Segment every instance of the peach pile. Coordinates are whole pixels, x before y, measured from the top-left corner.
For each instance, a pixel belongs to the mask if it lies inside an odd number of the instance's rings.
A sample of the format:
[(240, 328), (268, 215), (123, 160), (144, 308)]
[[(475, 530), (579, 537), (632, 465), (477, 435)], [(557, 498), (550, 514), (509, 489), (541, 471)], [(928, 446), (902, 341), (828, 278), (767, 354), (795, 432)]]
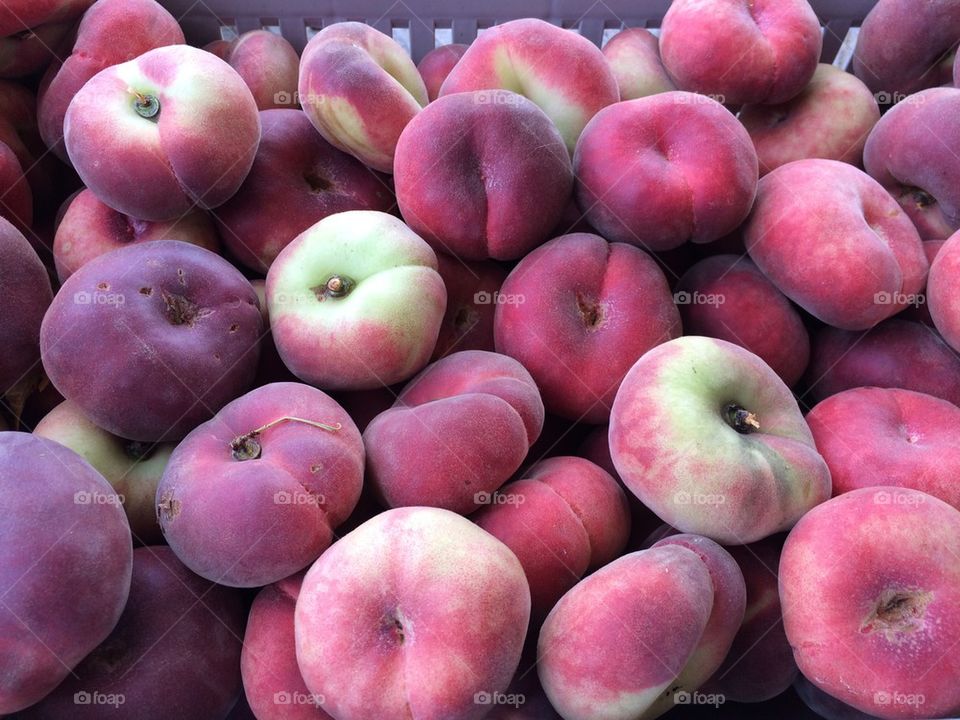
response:
[(949, 720), (960, 711), (960, 0), (691, 0), (579, 3), (320, 3), (307, 13), (286, 2), (159, 0), (0, 0), (0, 683), (0, 716), (30, 720), (761, 720)]

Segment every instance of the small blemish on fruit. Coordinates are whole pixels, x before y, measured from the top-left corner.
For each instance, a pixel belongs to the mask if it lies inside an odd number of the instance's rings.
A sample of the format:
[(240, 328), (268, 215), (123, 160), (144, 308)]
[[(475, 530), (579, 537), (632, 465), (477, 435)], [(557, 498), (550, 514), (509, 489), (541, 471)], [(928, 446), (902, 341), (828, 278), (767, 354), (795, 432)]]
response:
[(139, 294), (146, 296), (151, 296), (153, 291), (152, 288), (147, 287), (143, 287), (139, 289)]
[(310, 466), (310, 472), (314, 474), (315, 474), (321, 471), (322, 467), (320, 464), (314, 464)]
[(181, 502), (173, 497), (172, 492), (166, 492), (161, 499), (157, 506), (157, 515), (159, 520), (172, 520), (181, 512)]
[(101, 291), (107, 291), (111, 288), (110, 287), (109, 283), (105, 282), (101, 282), (97, 284), (97, 289)]
[(238, 331), (239, 329), (239, 324), (234, 323), (230, 326), (229, 331), (230, 333), (234, 333)]

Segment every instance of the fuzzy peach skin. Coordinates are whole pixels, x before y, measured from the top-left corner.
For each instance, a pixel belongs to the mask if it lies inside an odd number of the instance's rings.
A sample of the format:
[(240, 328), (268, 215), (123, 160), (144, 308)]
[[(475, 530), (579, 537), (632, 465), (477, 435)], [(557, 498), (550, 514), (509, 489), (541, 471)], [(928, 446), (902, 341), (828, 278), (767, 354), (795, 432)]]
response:
[(244, 647), (241, 663), (246, 699), (258, 720), (330, 720), (330, 716), (323, 711), (322, 706), (324, 699), (322, 695), (310, 693), (304, 682), (297, 663), (294, 630), (294, 612), (303, 578), (302, 573), (264, 588), (256, 597), (251, 608), (244, 638)]
[(698, 243), (711, 242), (733, 231), (744, 221), (755, 198), (758, 176), (758, 159), (748, 133), (730, 112), (709, 98), (685, 92), (670, 92), (618, 103), (600, 111), (586, 127), (574, 152), (575, 197), (587, 221), (607, 240), (632, 243), (654, 252), (676, 248), (689, 240)]
[(367, 480), (383, 503), (389, 507), (420, 505), (445, 508), (466, 515), (486, 503), (494, 493), (520, 466), (544, 425), (544, 408), (536, 384), (519, 362), (502, 355), (481, 351), (467, 351), (451, 354), (429, 366), (403, 388), (393, 407), (374, 418), (363, 433), (367, 454)]
[(69, 40), (73, 22), (51, 22), (27, 30), (23, 29), (15, 35), (0, 37), (0, 78), (26, 78), (42, 72), (55, 60), (57, 54)]
[(627, 374), (618, 392), (610, 418), (610, 448), (613, 461), (626, 486), (666, 522), (683, 532), (698, 533), (727, 544), (746, 544), (789, 528), (808, 510), (830, 497), (830, 477), (826, 463), (816, 450), (813, 439), (792, 394), (775, 372), (753, 353), (725, 341), (689, 335), (658, 346), (645, 354)]
[(664, 65), (680, 89), (714, 96), (721, 102), (730, 104), (759, 103), (772, 104), (786, 102), (800, 93), (814, 74), (823, 47), (819, 20), (807, 0), (674, 0), (661, 23), (660, 50)]
[(658, 38), (645, 28), (627, 28), (614, 35), (603, 47), (602, 51), (612, 70), (617, 82), (621, 100), (631, 100), (677, 89), (664, 67), (660, 57)]
[(64, 283), (43, 320), (40, 336), (43, 365), (53, 385), (68, 399), (74, 401), (93, 423), (122, 438), (152, 442), (178, 440), (231, 400), (247, 390), (256, 370), (263, 325), (255, 292), (248, 281), (224, 259), (204, 249), (178, 241), (162, 240), (128, 246), (100, 256), (83, 266)]
[(935, 203), (945, 223), (955, 230), (960, 228), (960, 171), (955, 159), (960, 152), (960, 88), (933, 88), (912, 95), (890, 109), (876, 125), (868, 138), (864, 152), (864, 166), (867, 172), (892, 193), (899, 196), (919, 190), (931, 199), (922, 197), (917, 201), (929, 215), (931, 205)]
[(118, 499), (105, 479), (77, 454), (55, 442), (26, 433), (4, 432), (0, 434), (0, 500), (6, 510), (0, 522), (0, 541), (5, 549), (0, 584), (0, 713), (9, 714), (33, 704), (52, 691), (90, 651), (106, 639), (120, 617), (130, 589), (132, 551), (129, 526)]
[(852, 61), (853, 72), (873, 91), (890, 103), (923, 89), (951, 83), (953, 54), (960, 36), (960, 6), (951, 0), (929, 0), (920, 4), (909, 0), (879, 0), (863, 20)]
[(806, 417), (818, 448), (831, 470), (834, 495), (880, 484), (909, 488), (926, 492), (960, 509), (960, 489), (955, 481), (960, 472), (960, 453), (955, 446), (960, 428), (960, 408), (950, 402), (925, 394), (897, 388), (862, 387), (847, 390), (834, 395), (817, 404)]
[(490, 503), (472, 516), (474, 522), (506, 544), (520, 560), (530, 586), (534, 624), (542, 622), (559, 598), (579, 581), (589, 569), (600, 567), (616, 558), (625, 547), (630, 531), (629, 507), (623, 490), (606, 471), (584, 459), (570, 456), (558, 456), (539, 462), (526, 472), (523, 479), (507, 484), (490, 497)]
[(465, 44), (453, 43), (436, 47), (424, 55), (416, 67), (424, 82), (430, 103), (437, 99), (443, 82), (466, 51), (469, 46)]
[[(135, 717), (139, 720), (224, 720), (242, 690), (239, 668), (246, 609), (244, 598), (237, 591), (207, 582), (190, 572), (166, 546), (153, 546), (134, 549), (132, 578), (129, 597), (120, 619), (108, 638), (83, 660), (56, 690), (20, 716), (25, 720), (100, 720), (105, 717)], [(85, 693), (89, 700), (77, 700)]]
[(21, 233), (29, 233), (33, 220), (33, 193), (19, 160), (14, 151), (6, 144), (0, 141), (0, 218), (13, 223), (17, 231)]
[(79, 16), (89, 7), (93, 4), (94, 0), (5, 0), (0, 7), (0, 37), (16, 34), (46, 23), (67, 21)]
[(674, 298), (679, 308), (686, 334), (713, 337), (739, 345), (759, 356), (775, 371), (788, 386), (793, 386), (802, 376), (809, 360), (810, 346), (809, 336), (800, 313), (766, 277), (749, 258), (735, 255), (717, 255), (700, 260), (680, 278)]
[(163, 539), (155, 512), (156, 488), (175, 446), (171, 443), (155, 444), (124, 440), (94, 425), (74, 402), (65, 401), (51, 410), (34, 428), (33, 434), (58, 442), (79, 454), (110, 483), (120, 499), (129, 522), (134, 541), (138, 544), (149, 545), (162, 543)]
[(371, 168), (388, 173), (392, 172), (395, 148), (402, 130), (428, 102), (427, 90), (417, 68), (404, 49), (390, 37), (366, 24), (355, 22), (343, 22), (327, 26), (310, 40), (301, 56), (299, 80), (299, 101), (319, 133), (333, 146), (356, 157)]
[(796, 96), (787, 102), (773, 105), (755, 104), (741, 107), (738, 117), (747, 129), (756, 147), (762, 175), (792, 161), (810, 158), (834, 159), (860, 167), (866, 138), (881, 116), (877, 100), (863, 82), (851, 74), (832, 65), (820, 63), (809, 84)]
[(264, 274), (281, 250), (295, 238), (320, 220), (334, 213), (352, 210), (390, 211), (395, 205), (393, 193), (386, 178), (370, 170), (355, 158), (333, 147), (318, 134), (305, 114), (300, 109), (274, 109), (261, 112), (262, 137), (252, 168), (238, 192), (216, 211), (215, 215), (224, 244), (242, 264)]
[(745, 580), (737, 563), (730, 553), (715, 542), (703, 536), (687, 534), (674, 534), (655, 543), (652, 547), (679, 546), (690, 550), (697, 554), (710, 573), (713, 592), (713, 602), (711, 612), (699, 642), (682, 670), (666, 692), (659, 697), (641, 717), (654, 718), (674, 708), (682, 698), (679, 693), (692, 693), (711, 677), (727, 656), (737, 633), (743, 621), (746, 607), (746, 591)]
[(576, 449), (575, 453), (597, 465), (609, 473), (626, 492), (631, 518), (630, 523), (631, 533), (626, 547), (630, 552), (641, 548), (643, 540), (649, 536), (651, 532), (662, 525), (662, 521), (631, 492), (626, 487), (615, 468), (610, 455), (609, 442), (609, 425), (598, 425), (591, 430)]
[(259, 110), (278, 108), (297, 108), (296, 98), (299, 75), (299, 57), (291, 44), (281, 35), (265, 30), (252, 30), (229, 42), (217, 40), (203, 49), (214, 53), (233, 67), (249, 87)]
[(538, 673), (544, 689), (554, 708), (567, 720), (633, 720), (656, 716), (658, 699), (670, 689), (696, 649), (710, 621), (714, 603), (714, 586), (709, 568), (695, 551), (676, 543), (623, 556), (581, 581), (561, 598), (541, 628), (538, 643)]
[(207, 212), (197, 209), (191, 210), (174, 221), (164, 222), (143, 221), (120, 213), (99, 200), (89, 189), (83, 189), (69, 200), (54, 236), (53, 255), (58, 277), (63, 282), (74, 272), (91, 260), (115, 249), (135, 244), (159, 240), (176, 240), (192, 244), (215, 253), (219, 251), (220, 243), (215, 224)]
[(39, 364), (39, 339), (42, 319), (53, 297), (49, 276), (37, 254), (23, 235), (7, 220), (0, 218), (0, 255), (4, 259), (0, 266), (0, 305), (5, 309), (0, 316), (0, 345), (4, 349), (0, 356), (0, 395), (4, 395)]
[(334, 529), (347, 518), (358, 502), (363, 479), (364, 449), (359, 431), (342, 407), (320, 390), (298, 383), (277, 383), (260, 387), (226, 405), (214, 418), (196, 428), (176, 448), (156, 490), (157, 513), (166, 541), (193, 572), (223, 585), (257, 588), (282, 579), (310, 565), (331, 544)]
[(816, 686), (855, 708), (884, 719), (954, 717), (960, 712), (960, 686), (952, 680), (960, 675), (960, 658), (947, 650), (960, 642), (960, 551), (960, 511), (933, 496), (914, 490), (888, 486), (857, 489), (836, 497), (805, 515), (787, 538), (781, 557), (779, 583), (785, 630), (801, 672)]
[(681, 335), (680, 317), (663, 273), (647, 252), (623, 243), (608, 243), (598, 235), (579, 233), (558, 237), (529, 254), (514, 268), (501, 287), (493, 326), (497, 351), (515, 358), (527, 368), (540, 388), (547, 411), (571, 420), (598, 423), (606, 422), (620, 381), (637, 359), (651, 348)]
[(960, 232), (956, 232), (940, 247), (932, 264), (926, 290), (929, 310), (933, 323), (944, 339), (955, 351), (960, 347), (960, 301), (957, 297), (957, 286), (960, 275)]
[(131, 61), (101, 70), (77, 92), (66, 111), (63, 137), (70, 160), (86, 186), (106, 204), (124, 214), (150, 221), (172, 221), (196, 206), (207, 209), (221, 205), (237, 191), (251, 167), (260, 137), (259, 115), (251, 93), (242, 79), (230, 66), (212, 54), (183, 44), (152, 50)]
[(404, 381), (425, 366), (432, 354), (446, 305), (446, 291), (437, 270), (436, 256), (427, 243), (395, 217), (381, 212), (357, 210), (331, 214), (300, 235), (281, 251), (268, 271), (266, 291), (274, 341), (285, 364), (298, 378), (325, 389), (368, 389)]
[(905, 308), (924, 286), (928, 265), (919, 235), (908, 217), (878, 183), (854, 166), (834, 160), (807, 159), (784, 165), (760, 180), (756, 203), (743, 235), (751, 259), (782, 293), (824, 323), (846, 330), (865, 330)]
[(571, 154), (585, 126), (599, 110), (620, 100), (615, 76), (599, 49), (584, 37), (539, 19), (527, 18), (506, 22), (485, 30), (472, 44), (441, 86), (440, 96), (470, 91), (504, 89), (519, 93), (532, 101), (542, 109), (558, 129)]
[(432, 359), (436, 360), (452, 353), (467, 350), (494, 351), (494, 316), (500, 297), (499, 292), (508, 271), (495, 262), (465, 262), (440, 252), (437, 256), (438, 269), (447, 291), (447, 305)]
[(780, 600), (778, 592), (778, 570), (784, 536), (777, 535), (752, 544), (727, 548), (741, 570), (746, 586), (746, 608), (742, 623), (735, 636), (726, 657), (714, 675), (700, 689), (707, 694), (721, 694), (729, 701), (744, 703), (755, 703), (767, 701), (785, 692), (799, 675), (791, 648), (784, 633)]
[(76, 31), (76, 38), (64, 61), (55, 58), (43, 78), (38, 96), (38, 114), (40, 134), (47, 146), (63, 161), (70, 162), (63, 144), (64, 117), (72, 99), (88, 80), (107, 67), (132, 60), (150, 50), (160, 47), (185, 43), (184, 35), (175, 18), (155, 0), (98, 0), (83, 16)]
[(894, 318), (879, 325), (866, 333), (844, 331), (826, 327), (817, 330), (812, 339), (811, 360), (806, 379), (805, 403), (811, 404), (847, 389), (866, 386), (901, 388), (929, 394), (960, 406), (960, 358), (933, 329), (919, 323)]
[(474, 700), (480, 693), (504, 692), (517, 668), (530, 614), (530, 592), (519, 561), (505, 545), (464, 518), (444, 510), (432, 508), (404, 508), (383, 512), (336, 542), (307, 572), (295, 608), (295, 634), (298, 663), (308, 689), (324, 696), (324, 709), (338, 720), (398, 720), (402, 718), (480, 720), (491, 708)]
[(296, 603), (299, 596), (304, 574), (299, 573), (263, 588), (254, 599), (247, 621), (240, 664), (245, 696), (258, 720), (331, 720), (330, 716), (322, 710), (324, 697), (310, 693), (305, 684), (297, 663), (294, 620)]
[(448, 94), (433, 102), (406, 126), (398, 141), (394, 169), (397, 202), (405, 221), (437, 250), (468, 260), (512, 260), (521, 257), (545, 241), (571, 196), (574, 180), (569, 155), (555, 126), (535, 104), (520, 95), (504, 90)]

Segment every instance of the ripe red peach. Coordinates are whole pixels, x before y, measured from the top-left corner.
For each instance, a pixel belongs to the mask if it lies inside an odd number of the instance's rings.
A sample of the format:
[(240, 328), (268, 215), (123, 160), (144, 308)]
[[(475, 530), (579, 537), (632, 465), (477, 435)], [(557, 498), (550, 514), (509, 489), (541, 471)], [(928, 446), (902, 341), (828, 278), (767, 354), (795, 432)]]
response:
[(367, 479), (388, 507), (426, 505), (468, 514), (484, 503), (520, 466), (544, 425), (544, 408), (536, 384), (520, 363), (506, 356), (480, 351), (457, 352), (433, 363), (404, 387), (393, 407), (378, 415), (364, 430), (364, 443), (367, 449)]
[(85, 185), (110, 207), (138, 219), (156, 221), (174, 220), (195, 206), (208, 209), (221, 205), (238, 190), (253, 163), (260, 135), (259, 117), (254, 99), (243, 80), (230, 66), (210, 53), (184, 45), (156, 48), (130, 61), (97, 72), (76, 94), (65, 112), (64, 141), (70, 159)]
[(324, 697), (310, 693), (306, 686), (297, 663), (295, 636), (295, 608), (303, 580), (303, 572), (267, 586), (258, 593), (251, 606), (244, 636), (240, 667), (246, 699), (258, 720), (332, 720), (322, 709)]
[(897, 388), (860, 387), (843, 391), (820, 402), (808, 413), (807, 419), (818, 448), (831, 470), (834, 495), (881, 484), (915, 489), (928, 493), (960, 509), (960, 491), (955, 480), (960, 470), (960, 459), (955, 440), (960, 429), (960, 408), (950, 402), (925, 394)]
[(496, 310), (494, 330), (497, 351), (515, 358), (530, 372), (541, 391), (547, 411), (571, 420), (599, 423), (606, 422), (620, 381), (637, 359), (649, 349), (681, 335), (680, 317), (663, 273), (648, 253), (625, 243), (608, 243), (598, 235), (579, 233), (559, 237), (534, 250), (518, 264), (503, 283)]
[(494, 351), (494, 315), (501, 299), (500, 290), (508, 271), (493, 261), (466, 262), (441, 252), (437, 256), (439, 273), (444, 282), (447, 292), (447, 305), (432, 359), (437, 360), (452, 353), (467, 350)]
[(705, 3), (700, 0), (674, 0), (661, 23), (660, 50), (664, 65), (680, 89), (714, 96), (721, 102), (736, 105), (747, 103), (773, 104), (786, 102), (800, 93), (814, 74), (822, 49), (822, 36), (819, 20), (807, 0), (733, 0)]
[[(960, 511), (937, 498), (915, 490), (889, 486), (857, 489), (834, 498), (805, 514), (787, 538), (781, 558), (779, 582), (785, 630), (801, 672), (819, 688), (855, 708), (884, 719), (907, 718), (955, 717), (960, 710), (960, 686), (952, 681), (960, 675), (960, 657), (945, 650), (960, 642), (960, 535)], [(859, 668), (852, 682), (851, 668)]]
[(830, 475), (791, 392), (771, 368), (751, 352), (725, 341), (688, 335), (653, 348), (638, 361), (623, 380), (614, 403), (610, 423), (610, 450), (615, 466), (628, 488), (668, 524), (682, 531), (701, 534), (726, 544), (747, 544), (789, 528), (810, 509), (830, 497)]
[(418, 64), (417, 68), (425, 84), (430, 102), (437, 100), (442, 84), (469, 46), (465, 44), (453, 43), (437, 47), (425, 54)]
[(735, 230), (748, 215), (757, 190), (758, 163), (755, 149), (744, 127), (720, 104), (704, 96), (683, 92), (667, 92), (636, 100), (617, 103), (598, 112), (584, 130), (577, 145), (574, 160), (577, 202), (587, 221), (608, 240), (635, 244), (653, 252), (673, 249), (690, 240), (699, 243), (711, 242)]
[(680, 278), (674, 297), (679, 307), (685, 334), (713, 337), (739, 345), (759, 356), (775, 371), (788, 386), (792, 386), (801, 378), (809, 360), (810, 345), (809, 336), (800, 314), (784, 295), (774, 286), (749, 258), (736, 255), (716, 255), (699, 261)]
[(714, 586), (709, 567), (695, 551), (676, 543), (622, 556), (581, 581), (560, 599), (541, 628), (538, 643), (538, 675), (552, 705), (567, 720), (587, 720), (601, 716), (607, 720), (632, 720), (654, 716), (663, 711), (657, 703), (671, 688), (696, 650), (711, 618), (714, 602)]
[(46, 414), (34, 428), (34, 434), (57, 442), (73, 450), (90, 463), (110, 484), (118, 495), (129, 522), (134, 541), (142, 545), (160, 544), (163, 540), (155, 510), (156, 488), (175, 446), (171, 443), (155, 444), (124, 440), (101, 429), (88, 420), (77, 405), (65, 400)]
[(809, 84), (794, 98), (779, 104), (751, 104), (741, 108), (738, 117), (747, 129), (757, 149), (761, 176), (791, 161), (812, 158), (830, 159), (846, 162), (859, 167), (867, 137), (881, 116), (877, 100), (863, 82), (851, 74), (832, 65), (820, 63)]
[(386, 178), (372, 171), (353, 157), (333, 147), (318, 134), (305, 114), (297, 109), (274, 109), (261, 112), (262, 137), (251, 170), (238, 192), (215, 212), (215, 216), (225, 245), (242, 264), (264, 274), (282, 249), (303, 232), (327, 216), (348, 210), (374, 210), (388, 212), (394, 207), (394, 197)]
[(139, 220), (114, 210), (100, 200), (88, 189), (84, 189), (68, 200), (54, 236), (53, 254), (58, 276), (62, 283), (74, 272), (91, 260), (113, 250), (133, 244), (166, 239), (186, 242), (218, 253), (220, 243), (214, 222), (206, 212), (195, 208), (172, 222), (152, 222)]
[(325, 710), (339, 720), (396, 719), (415, 717), (479, 720), (490, 710), (476, 698), (505, 691), (517, 667), (530, 614), (530, 592), (519, 561), (505, 545), (463, 517), (441, 509), (419, 507), (390, 510), (373, 518), (332, 545), (307, 572), (295, 608), (295, 634), (298, 663), (309, 691), (323, 695)]
[(823, 326), (812, 338), (811, 360), (807, 375), (807, 402), (816, 402), (847, 389), (866, 386), (901, 388), (929, 394), (960, 406), (960, 358), (933, 329), (919, 323), (895, 318), (882, 323), (866, 333), (844, 331)]
[(898, 205), (877, 182), (850, 164), (832, 160), (806, 159), (782, 166), (761, 179), (754, 209), (743, 233), (750, 258), (781, 292), (811, 314), (829, 325), (847, 330), (865, 330), (905, 308), (924, 286), (928, 265), (917, 230)]
[(619, 88), (620, 100), (631, 100), (678, 89), (663, 66), (660, 55), (658, 38), (645, 28), (626, 28), (615, 35), (604, 45), (602, 51), (612, 70)]
[(273, 338), (284, 363), (299, 378), (324, 389), (359, 390), (394, 384), (408, 379), (427, 364), (435, 346), (446, 305), (446, 290), (437, 271), (436, 255), (429, 245), (398, 218), (378, 211), (358, 210), (331, 214), (308, 229), (283, 249), (268, 270), (266, 290)]
[(507, 484), (487, 498), (488, 504), (472, 516), (475, 523), (506, 544), (519, 559), (530, 586), (533, 623), (539, 625), (563, 594), (576, 584), (587, 572), (615, 560), (626, 544), (630, 529), (629, 508), (623, 490), (607, 472), (585, 459), (568, 456), (557, 456), (541, 461), (525, 472), (521, 480)]
[(428, 102), (427, 90), (414, 63), (398, 43), (380, 31), (360, 22), (340, 22), (326, 27), (309, 41), (301, 58), (299, 80), (299, 101), (316, 129), (331, 145), (354, 156), (373, 169), (388, 173), (392, 172), (395, 149), (402, 130)]
[(72, 99), (88, 80), (107, 67), (132, 60), (150, 50), (160, 47), (185, 43), (184, 36), (175, 18), (155, 0), (98, 0), (84, 14), (76, 30), (76, 37), (64, 60), (55, 59), (44, 76), (38, 96), (38, 117), (40, 134), (47, 146), (64, 162), (70, 162), (63, 144), (65, 114)]
[(920, 90), (950, 83), (953, 54), (960, 34), (960, 8), (950, 0), (933, 0), (919, 4), (908, 0), (879, 0), (870, 11), (862, 23), (852, 61), (852, 69), (861, 80), (889, 104)]
[(291, 43), (281, 35), (265, 30), (251, 30), (230, 41), (218, 41), (205, 47), (233, 67), (250, 89), (259, 111), (277, 108), (295, 108), (299, 73), (299, 58)]
[(936, 252), (935, 258), (932, 264), (927, 284), (926, 293), (930, 315), (935, 326), (945, 341), (956, 351), (960, 346), (960, 302), (957, 298), (957, 281), (960, 276), (960, 231), (950, 237)]
[(107, 431), (130, 440), (153, 441), (177, 440), (247, 389), (256, 371), (262, 322), (255, 291), (239, 271), (218, 255), (184, 242), (164, 240), (127, 246), (93, 259), (68, 278), (59, 291), (44, 318), (40, 335), (43, 365), (52, 383), (66, 398), (75, 402), (89, 419)]
[(164, 536), (182, 562), (199, 575), (220, 584), (239, 587), (259, 587), (282, 579), (310, 565), (331, 544), (334, 529), (347, 519), (359, 499), (363, 476), (364, 450), (359, 431), (345, 411), (322, 391), (299, 383), (277, 383), (260, 387), (226, 405), (215, 417), (193, 430), (175, 449), (156, 491), (157, 513)]
[(932, 215), (934, 203), (941, 218), (953, 230), (960, 229), (960, 172), (953, 160), (960, 151), (960, 88), (933, 88), (909, 96), (886, 112), (870, 134), (864, 150), (864, 166), (867, 172), (894, 195), (906, 199), (913, 198), (919, 190), (923, 215)]
[(130, 589), (132, 558), (130, 529), (118, 499), (105, 479), (77, 454), (56, 442), (26, 433), (4, 432), (0, 434), (0, 501), (6, 510), (0, 520), (0, 541), (5, 549), (0, 584), (3, 600), (0, 611), (0, 713), (9, 714), (32, 705), (54, 690), (93, 649), (107, 638), (121, 616)]
[(141, 720), (164, 720), (175, 717), (184, 720), (223, 720), (234, 705), (241, 689), (239, 667), (246, 606), (238, 591), (208, 583), (185, 568), (167, 546), (155, 546), (134, 549), (130, 594), (122, 615), (109, 637), (81, 662), (57, 689), (22, 715), (23, 720), (99, 720), (106, 716), (134, 716)]
[(0, 217), (0, 254), (3, 258), (0, 268), (0, 304), (4, 309), (0, 321), (0, 344), (5, 349), (0, 355), (0, 395), (4, 395), (38, 365), (40, 328), (43, 317), (53, 297), (48, 274), (37, 254), (24, 237), (12, 224)]
[(600, 109), (618, 101), (619, 95), (616, 79), (600, 50), (587, 39), (539, 19), (525, 18), (496, 25), (486, 30), (473, 42), (441, 86), (440, 96), (473, 91), (502, 89), (519, 91), (542, 109), (558, 129), (568, 149), (572, 153), (585, 126)]
[(407, 125), (397, 143), (394, 168), (397, 202), (405, 221), (437, 250), (468, 260), (516, 260), (546, 240), (570, 197), (574, 180), (569, 156), (559, 133), (545, 113), (523, 96), (504, 90), (457, 93), (436, 99)]

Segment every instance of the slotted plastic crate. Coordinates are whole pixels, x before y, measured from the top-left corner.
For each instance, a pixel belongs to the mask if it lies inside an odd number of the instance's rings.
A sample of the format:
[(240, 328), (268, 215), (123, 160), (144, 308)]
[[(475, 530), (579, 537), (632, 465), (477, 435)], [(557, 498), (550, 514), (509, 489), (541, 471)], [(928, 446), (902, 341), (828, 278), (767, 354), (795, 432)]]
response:
[[(434, 0), (160, 0), (180, 21), (190, 44), (202, 45), (225, 36), (262, 28), (274, 29), (288, 39), (299, 52), (314, 33), (327, 25), (346, 20), (362, 21), (396, 38), (409, 49), (415, 62), (440, 43), (470, 43), (480, 30), (502, 22), (523, 17), (535, 17), (575, 30), (600, 46), (605, 39), (624, 27), (658, 27), (671, 0), (478, 0), (474, 2)], [(824, 27), (823, 61), (846, 67), (853, 47), (856, 30), (876, 0), (810, 0)]]

